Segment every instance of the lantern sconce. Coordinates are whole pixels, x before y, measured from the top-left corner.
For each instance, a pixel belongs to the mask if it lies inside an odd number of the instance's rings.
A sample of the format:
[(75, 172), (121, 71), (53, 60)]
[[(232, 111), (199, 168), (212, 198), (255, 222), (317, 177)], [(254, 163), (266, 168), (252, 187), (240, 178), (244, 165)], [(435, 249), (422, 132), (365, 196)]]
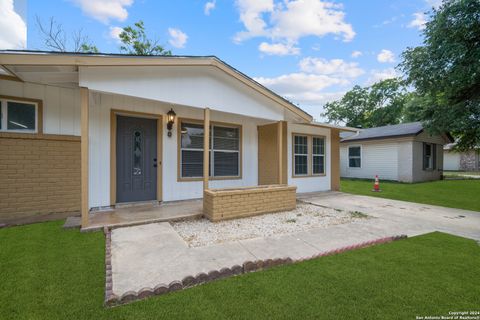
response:
[(174, 112), (172, 108), (171, 109), (167, 114), (167, 123), (168, 137), (170, 137), (172, 136), (172, 132), (171, 131), (175, 122), (176, 113)]

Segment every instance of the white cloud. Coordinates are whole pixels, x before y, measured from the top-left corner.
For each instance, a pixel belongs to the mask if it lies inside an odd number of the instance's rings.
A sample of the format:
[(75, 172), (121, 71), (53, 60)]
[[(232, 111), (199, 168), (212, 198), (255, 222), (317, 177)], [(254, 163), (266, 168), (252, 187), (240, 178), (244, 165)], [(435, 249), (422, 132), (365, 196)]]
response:
[(237, 0), (236, 5), (240, 14), (240, 21), (243, 23), (245, 30), (237, 33), (233, 40), (238, 43), (251, 38), (258, 37), (265, 37), (271, 39), (274, 44), (279, 43), (285, 46), (295, 46), (301, 37), (312, 36), (322, 37), (328, 34), (333, 34), (339, 37), (342, 37), (344, 41), (349, 41), (353, 39), (355, 34), (351, 25), (345, 22), (345, 14), (342, 10), (342, 6), (331, 2), (326, 2), (319, 0), (287, 0), (275, 3), (274, 0)]
[(208, 16), (213, 9), (215, 9), (216, 4), (216, 0), (212, 0), (214, 1), (209, 1), (205, 3), (204, 10), (204, 14)]
[(344, 87), (351, 85), (351, 81), (365, 73), (356, 62), (347, 62), (341, 59), (333, 59), (329, 60), (321, 58), (311, 57), (306, 57), (299, 62), (299, 72), (281, 75), (276, 77), (259, 77), (254, 79), (293, 102), (298, 104), (308, 112), (317, 118), (322, 112), (324, 103), (340, 98), (345, 93)]
[(171, 38), (170, 38), (169, 42), (173, 47), (180, 48), (184, 48), (188, 38), (187, 34), (186, 34), (179, 29), (171, 28), (169, 28), (168, 31)]
[(286, 74), (271, 78), (261, 77), (255, 78), (255, 80), (276, 92), (288, 98), (295, 99), (296, 96), (310, 92), (318, 92), (323, 89), (335, 85), (345, 85), (350, 82), (346, 80), (324, 75), (310, 74), (300, 72), (296, 73)]
[(240, 20), (243, 24), (247, 31), (238, 32), (234, 39), (237, 43), (252, 37), (265, 36), (269, 33), (264, 29), (268, 26), (263, 19), (263, 14), (268, 12), (272, 12), (274, 8), (273, 0), (237, 0), (236, 5), (239, 11), (240, 15)]
[(126, 8), (133, 4), (133, 0), (94, 0), (96, 1), (88, 0), (71, 0), (78, 5), (85, 14), (99, 21), (107, 24), (111, 20), (115, 20), (122, 21), (126, 20), (128, 16), (128, 12)]
[(422, 30), (425, 28), (426, 18), (425, 14), (422, 12), (418, 12), (413, 14), (414, 18), (408, 25), (408, 27), (412, 28), (416, 28), (420, 30)]
[(0, 0), (0, 49), (24, 49), (26, 46), (27, 31), (27, 27), (25, 22), (19, 14), (14, 11), (14, 7), (13, 0)]
[(354, 62), (346, 62), (341, 59), (333, 59), (329, 60), (318, 58), (307, 57), (301, 60), (299, 64), (300, 70), (304, 72), (317, 74), (334, 76), (340, 78), (355, 78), (363, 74), (365, 71), (358, 67), (358, 63)]
[(365, 85), (367, 85), (367, 86), (379, 81), (393, 78), (398, 77), (401, 75), (393, 68), (385, 68), (387, 69), (377, 70), (375, 69), (370, 71), (370, 76), (367, 80)]
[(111, 38), (116, 40), (119, 41), (120, 41), (120, 37), (119, 36), (122, 31), (123, 33), (123, 28), (115, 26), (111, 27), (110, 26), (110, 30), (109, 34)]
[(357, 58), (363, 55), (363, 53), (362, 52), (357, 50), (358, 51), (354, 51), (351, 53), (351, 57), (353, 58)]
[(300, 54), (300, 50), (299, 48), (292, 45), (278, 43), (270, 44), (266, 42), (262, 42), (258, 47), (259, 51), (264, 53), (268, 55), (276, 55), (280, 56), (291, 55), (296, 55)]
[(377, 56), (377, 61), (383, 63), (393, 63), (395, 60), (394, 55), (392, 51), (386, 49), (382, 49), (380, 53)]

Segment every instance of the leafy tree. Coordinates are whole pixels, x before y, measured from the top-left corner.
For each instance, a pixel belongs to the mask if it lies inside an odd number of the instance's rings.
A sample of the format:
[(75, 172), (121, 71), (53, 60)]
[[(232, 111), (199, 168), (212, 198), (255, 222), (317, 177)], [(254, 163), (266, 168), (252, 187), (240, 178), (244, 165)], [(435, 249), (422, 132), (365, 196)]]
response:
[(406, 75), (406, 81), (415, 88), (418, 96), (424, 97), (418, 107), (426, 128), (432, 133), (438, 133), (448, 131), (458, 138), (458, 149), (467, 149), (480, 144), (480, 0), (445, 0), (440, 7), (431, 13), (431, 18), (423, 32), (424, 40), (422, 46), (407, 49), (402, 55), (403, 60), (399, 67)]
[(120, 47), (120, 51), (133, 55), (171, 55), (171, 51), (166, 49), (162, 46), (158, 44), (160, 40), (152, 40), (147, 37), (143, 21), (139, 21), (135, 23), (133, 27), (129, 26), (123, 28), (123, 30), (120, 34), (119, 37), (122, 44)]
[(404, 107), (407, 100), (411, 97), (401, 79), (393, 78), (380, 81), (369, 87), (364, 87), (356, 86), (345, 94), (340, 100), (330, 102), (325, 105), (325, 113), (322, 115), (327, 118), (329, 122), (344, 123), (348, 126), (366, 128), (401, 123), (404, 119)]
[(43, 39), (44, 45), (48, 50), (63, 52), (71, 51), (69, 52), (99, 53), (97, 47), (90, 42), (88, 36), (84, 35), (82, 28), (72, 33), (69, 38), (61, 23), (60, 25), (52, 16), (47, 24), (43, 23), (37, 15), (36, 18), (36, 22), (39, 32)]

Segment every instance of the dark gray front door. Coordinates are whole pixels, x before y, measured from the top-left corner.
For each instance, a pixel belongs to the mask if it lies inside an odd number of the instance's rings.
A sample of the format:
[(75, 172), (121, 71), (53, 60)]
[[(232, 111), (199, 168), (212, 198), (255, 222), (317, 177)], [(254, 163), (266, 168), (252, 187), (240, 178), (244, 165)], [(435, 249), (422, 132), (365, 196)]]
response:
[(117, 202), (128, 202), (154, 200), (157, 198), (157, 121), (153, 119), (138, 118), (122, 116), (117, 116), (116, 151), (116, 179), (117, 183), (116, 190)]

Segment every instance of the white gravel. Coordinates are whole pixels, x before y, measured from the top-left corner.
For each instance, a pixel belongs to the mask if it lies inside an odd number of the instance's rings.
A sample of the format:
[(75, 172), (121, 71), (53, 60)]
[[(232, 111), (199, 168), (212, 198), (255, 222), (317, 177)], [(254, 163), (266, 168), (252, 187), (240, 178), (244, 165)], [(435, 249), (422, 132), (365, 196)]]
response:
[(194, 220), (172, 222), (171, 225), (188, 244), (190, 247), (196, 247), (238, 240), (272, 236), (303, 231), (314, 228), (324, 228), (332, 225), (336, 225), (350, 222), (357, 219), (367, 218), (362, 213), (356, 212), (350, 212), (301, 203), (297, 205), (296, 210), (268, 214), (246, 218), (223, 221), (214, 223), (205, 218)]

